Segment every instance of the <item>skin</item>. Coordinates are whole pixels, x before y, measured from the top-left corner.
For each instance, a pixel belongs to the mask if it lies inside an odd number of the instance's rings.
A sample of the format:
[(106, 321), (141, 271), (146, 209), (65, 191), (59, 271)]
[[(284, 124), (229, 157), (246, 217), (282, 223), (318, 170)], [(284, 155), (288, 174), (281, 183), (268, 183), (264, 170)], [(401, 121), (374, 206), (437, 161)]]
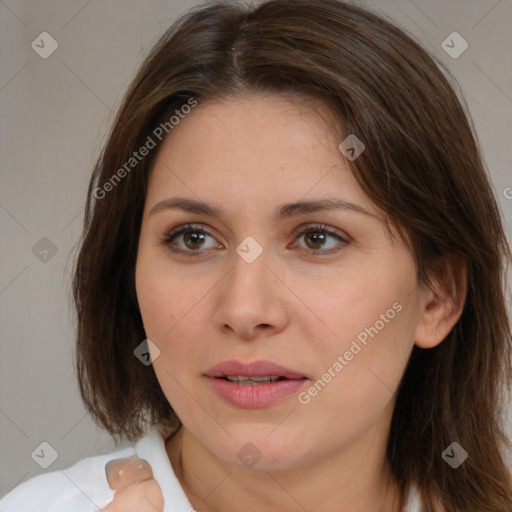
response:
[(164, 502), (160, 487), (153, 477), (153, 473), (151, 467), (147, 461), (134, 456), (128, 458), (111, 460), (106, 466), (105, 471), (108, 483), (111, 489), (116, 491), (113, 500), (103, 512), (163, 512)]
[[(418, 284), (414, 259), (402, 241), (390, 242), (381, 214), (357, 184), (338, 146), (342, 140), (327, 110), (320, 106), (271, 95), (253, 95), (198, 105), (169, 135), (158, 152), (150, 177), (140, 235), (136, 271), (137, 294), (146, 334), (161, 351), (152, 364), (162, 389), (183, 425), (166, 446), (171, 463), (192, 505), (200, 512), (261, 511), (395, 511), (397, 491), (385, 463), (385, 448), (398, 385), (414, 343), (426, 349), (441, 342), (459, 318), (465, 296), (465, 279), (449, 266), (433, 291)], [(403, 307), (308, 404), (301, 404), (294, 393), (271, 407), (249, 410), (228, 405), (213, 390), (203, 374), (217, 363), (231, 359), (246, 361), (271, 360), (310, 377), (302, 391), (307, 390), (348, 350), (358, 334), (376, 323), (395, 302)], [(348, 210), (319, 211), (274, 221), (273, 212), (282, 203), (327, 198), (340, 198), (365, 208), (370, 215)], [(223, 209), (224, 219), (169, 208), (149, 214), (159, 202), (174, 197), (198, 199)], [(188, 241), (180, 234), (168, 247), (160, 241), (171, 229), (191, 222), (209, 231), (203, 242)], [(295, 229), (321, 223), (349, 241), (345, 244), (330, 234), (323, 243), (308, 235), (293, 235)], [(250, 265), (236, 253), (237, 246), (251, 235), (264, 250)], [(249, 441), (261, 452), (261, 459), (249, 469), (236, 455)], [(315, 257), (321, 249), (339, 251)], [(187, 254), (172, 253), (170, 248), (181, 249)]]

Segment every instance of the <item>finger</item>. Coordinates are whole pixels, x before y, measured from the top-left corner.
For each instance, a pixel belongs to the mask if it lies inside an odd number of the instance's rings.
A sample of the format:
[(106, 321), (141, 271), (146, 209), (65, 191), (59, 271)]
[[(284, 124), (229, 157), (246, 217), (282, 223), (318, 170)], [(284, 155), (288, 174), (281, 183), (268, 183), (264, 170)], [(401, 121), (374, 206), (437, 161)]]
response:
[(111, 489), (118, 491), (123, 489), (136, 482), (147, 480), (153, 478), (153, 473), (151, 467), (147, 461), (134, 455), (128, 458), (116, 459), (108, 462), (105, 467), (105, 470), (108, 483)]
[(132, 485), (116, 493), (112, 502), (103, 512), (163, 512), (164, 501), (160, 486), (154, 479), (149, 479)]

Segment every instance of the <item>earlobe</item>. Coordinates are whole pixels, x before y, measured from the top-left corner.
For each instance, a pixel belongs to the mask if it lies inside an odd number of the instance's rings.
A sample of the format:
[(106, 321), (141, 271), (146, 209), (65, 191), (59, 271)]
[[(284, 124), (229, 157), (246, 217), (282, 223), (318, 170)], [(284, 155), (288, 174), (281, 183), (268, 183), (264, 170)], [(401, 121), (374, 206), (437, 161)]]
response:
[(418, 347), (426, 349), (435, 347), (445, 339), (458, 321), (462, 313), (467, 295), (467, 265), (459, 260), (442, 258), (438, 263), (432, 279), (432, 287), (424, 284), (420, 305), (420, 315), (415, 335), (415, 343)]

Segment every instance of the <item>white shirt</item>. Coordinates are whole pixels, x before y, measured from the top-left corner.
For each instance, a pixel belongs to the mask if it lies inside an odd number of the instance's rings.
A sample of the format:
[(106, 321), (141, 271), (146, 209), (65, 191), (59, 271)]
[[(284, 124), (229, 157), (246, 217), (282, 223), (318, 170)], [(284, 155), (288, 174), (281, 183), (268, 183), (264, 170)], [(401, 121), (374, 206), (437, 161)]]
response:
[[(148, 434), (132, 446), (108, 454), (82, 459), (70, 468), (39, 475), (18, 486), (0, 500), (0, 512), (100, 512), (113, 500), (115, 492), (109, 487), (105, 472), (105, 464), (110, 460), (128, 457), (136, 453), (138, 457), (147, 460), (151, 466), (154, 477), (160, 486), (164, 497), (164, 512), (195, 512), (181, 486), (174, 472), (166, 451), (162, 432), (156, 424)], [(420, 512), (418, 498), (414, 489), (410, 496), (406, 512)]]

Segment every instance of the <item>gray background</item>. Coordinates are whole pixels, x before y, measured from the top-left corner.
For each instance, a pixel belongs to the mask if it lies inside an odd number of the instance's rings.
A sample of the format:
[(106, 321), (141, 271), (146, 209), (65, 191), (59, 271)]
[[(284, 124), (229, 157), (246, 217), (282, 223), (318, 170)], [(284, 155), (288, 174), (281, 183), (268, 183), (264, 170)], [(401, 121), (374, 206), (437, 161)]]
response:
[[(19, 483), (45, 471), (34, 462), (30, 455), (44, 440), (54, 447), (59, 456), (46, 472), (64, 468), (84, 457), (107, 452), (117, 448), (107, 435), (95, 427), (80, 402), (72, 364), (74, 336), (69, 297), (72, 250), (79, 238), (88, 178), (115, 109), (144, 54), (175, 18), (199, 1), (78, 0), (33, 2), (21, 0), (0, 0), (0, 148), (1, 160), (0, 227), (2, 235), (0, 298), (2, 329), (0, 368), (0, 496)], [(419, 0), (373, 1), (364, 2), (389, 16), (412, 33), (447, 65), (459, 82), (473, 117), (505, 219), (508, 235), (512, 230), (512, 163), (512, 67), (511, 50), (512, 2), (508, 0)], [(467, 50), (456, 59), (449, 56), (440, 44), (455, 30), (470, 44)], [(58, 42), (57, 51), (43, 60), (30, 45), (45, 30)]]

